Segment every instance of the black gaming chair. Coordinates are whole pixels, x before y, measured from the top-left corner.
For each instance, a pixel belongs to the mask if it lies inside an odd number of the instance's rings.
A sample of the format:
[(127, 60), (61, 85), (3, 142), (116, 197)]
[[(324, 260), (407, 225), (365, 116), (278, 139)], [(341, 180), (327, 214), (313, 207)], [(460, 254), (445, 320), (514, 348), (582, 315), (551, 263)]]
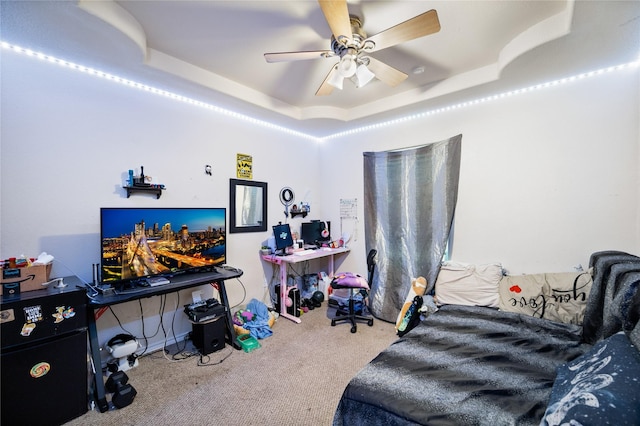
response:
[[(373, 326), (373, 317), (369, 315), (364, 315), (364, 300), (368, 295), (368, 287), (356, 287), (341, 285), (333, 281), (330, 286), (334, 289), (350, 289), (350, 296), (348, 300), (348, 310), (343, 307), (338, 307), (336, 311), (336, 317), (331, 320), (331, 326), (335, 326), (337, 322), (347, 321), (351, 323), (351, 333), (357, 333), (357, 320), (366, 321), (368, 326)], [(375, 258), (377, 254), (377, 250), (371, 249), (368, 254), (367, 259), (368, 279), (368, 283), (372, 283), (375, 267)], [(355, 297), (360, 293), (362, 296), (362, 309), (356, 309), (356, 301)]]

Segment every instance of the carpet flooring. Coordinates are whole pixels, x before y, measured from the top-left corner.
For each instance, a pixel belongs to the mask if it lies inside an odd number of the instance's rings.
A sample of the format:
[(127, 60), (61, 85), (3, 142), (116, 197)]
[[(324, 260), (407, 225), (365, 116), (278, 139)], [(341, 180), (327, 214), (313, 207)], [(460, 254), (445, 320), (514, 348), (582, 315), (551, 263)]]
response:
[(184, 424), (211, 425), (331, 425), (334, 411), (347, 383), (361, 368), (397, 338), (393, 325), (376, 319), (371, 328), (362, 322), (354, 335), (350, 331), (350, 324), (344, 323), (331, 327), (327, 314), (327, 305), (322, 306), (302, 315), (300, 325), (280, 317), (273, 326), (273, 335), (260, 341), (261, 347), (249, 353), (232, 349), (229, 345), (202, 358), (198, 355), (177, 360), (161, 351), (139, 358), (139, 366), (128, 371), (129, 383), (137, 390), (137, 396), (129, 406), (119, 409), (114, 408), (104, 413), (94, 410), (66, 424), (74, 426), (109, 425), (153, 425)]

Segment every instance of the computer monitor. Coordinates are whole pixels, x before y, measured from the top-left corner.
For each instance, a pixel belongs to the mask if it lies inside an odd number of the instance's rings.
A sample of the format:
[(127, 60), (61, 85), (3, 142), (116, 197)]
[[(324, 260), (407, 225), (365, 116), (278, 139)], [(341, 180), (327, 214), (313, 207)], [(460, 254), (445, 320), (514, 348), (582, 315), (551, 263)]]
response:
[(330, 233), (330, 222), (324, 222), (317, 220), (316, 221), (306, 222), (301, 223), (301, 237), (305, 244), (321, 244), (319, 243), (330, 241), (330, 235), (324, 236), (322, 235), (322, 231), (326, 229)]
[(293, 246), (293, 239), (290, 228), (289, 224), (279, 224), (272, 227), (276, 243), (276, 251), (280, 250), (284, 253), (285, 249), (288, 247)]

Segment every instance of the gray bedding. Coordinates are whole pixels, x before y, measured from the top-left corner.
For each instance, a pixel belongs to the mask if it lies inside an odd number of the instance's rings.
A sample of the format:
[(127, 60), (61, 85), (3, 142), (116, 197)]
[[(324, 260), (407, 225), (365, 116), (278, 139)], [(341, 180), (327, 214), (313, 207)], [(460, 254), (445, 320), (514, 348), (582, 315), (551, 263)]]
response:
[(581, 342), (581, 327), (553, 322), (487, 308), (449, 305), (443, 307), (380, 354), (353, 379), (345, 391), (335, 416), (334, 425), (387, 425), (391, 424), (474, 425), (539, 424), (548, 401), (558, 365), (575, 358), (592, 347)]
[[(606, 290), (607, 282), (616, 282), (607, 263), (607, 272), (594, 265), (594, 285), (588, 302), (596, 304), (585, 318), (588, 332), (586, 337), (582, 326), (561, 323), (488, 308), (449, 305), (432, 314), (411, 331), (382, 352), (353, 378), (345, 390), (334, 416), (334, 425), (492, 425), (538, 425), (547, 406), (558, 367), (588, 351), (592, 346), (591, 334), (602, 337), (604, 327), (607, 334), (623, 329), (631, 334), (640, 311), (640, 297), (636, 297), (639, 278), (631, 273), (628, 266), (616, 271), (626, 282), (617, 286), (626, 294)], [(637, 257), (630, 259), (640, 269)]]

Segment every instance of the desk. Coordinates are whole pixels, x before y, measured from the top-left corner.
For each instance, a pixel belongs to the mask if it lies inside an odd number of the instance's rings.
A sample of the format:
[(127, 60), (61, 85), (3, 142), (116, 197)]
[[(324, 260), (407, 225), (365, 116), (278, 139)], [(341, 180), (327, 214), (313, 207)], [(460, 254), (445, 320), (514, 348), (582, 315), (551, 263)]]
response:
[[(104, 382), (101, 365), (100, 350), (97, 333), (96, 318), (94, 310), (114, 305), (149, 297), (166, 294), (201, 285), (216, 282), (218, 285), (221, 302), (226, 308), (226, 323), (229, 342), (235, 349), (242, 349), (237, 342), (224, 282), (225, 280), (240, 277), (244, 272), (238, 269), (227, 269), (219, 266), (217, 272), (198, 273), (178, 275), (170, 278), (170, 283), (154, 287), (143, 287), (130, 290), (111, 295), (105, 295), (99, 294), (88, 299), (87, 322), (92, 359), (96, 370), (95, 381), (95, 400), (101, 412), (108, 411), (108, 404), (106, 400)], [(79, 278), (73, 277), (66, 277), (64, 282), (72, 285), (72, 280), (76, 280), (80, 284)]]
[(334, 276), (334, 255), (347, 253), (351, 250), (347, 248), (319, 248), (313, 253), (302, 255), (291, 254), (286, 256), (278, 256), (273, 254), (261, 256), (264, 261), (281, 266), (280, 267), (280, 315), (296, 323), (300, 323), (301, 319), (286, 312), (287, 286), (287, 265), (293, 264), (321, 258), (328, 258), (329, 268), (329, 276)]

